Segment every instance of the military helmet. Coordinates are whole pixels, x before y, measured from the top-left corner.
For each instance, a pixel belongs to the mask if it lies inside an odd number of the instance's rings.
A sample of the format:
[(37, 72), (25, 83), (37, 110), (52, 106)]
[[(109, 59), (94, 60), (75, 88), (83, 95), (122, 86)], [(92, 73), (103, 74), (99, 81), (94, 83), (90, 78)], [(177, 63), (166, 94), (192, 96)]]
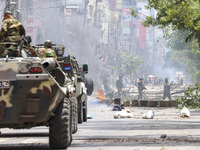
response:
[(44, 44), (45, 47), (50, 47), (48, 48), (52, 47), (52, 41), (50, 40), (46, 40)]
[(165, 82), (168, 82), (168, 78), (165, 78)]
[(142, 79), (144, 78), (139, 78), (140, 81), (144, 80)]
[(8, 14), (13, 15), (11, 11), (7, 11), (6, 10), (5, 15)]
[(46, 53), (46, 57), (54, 57), (54, 52), (52, 51), (47, 51)]
[(30, 36), (26, 36), (26, 39), (29, 44), (30, 42), (31, 44), (32, 40)]

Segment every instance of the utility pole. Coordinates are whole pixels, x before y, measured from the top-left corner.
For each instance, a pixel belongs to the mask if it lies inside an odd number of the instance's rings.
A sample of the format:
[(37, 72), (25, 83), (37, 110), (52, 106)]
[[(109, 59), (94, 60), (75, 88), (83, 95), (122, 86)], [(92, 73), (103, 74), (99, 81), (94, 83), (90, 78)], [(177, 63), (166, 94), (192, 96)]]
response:
[(15, 11), (15, 17), (18, 21), (20, 19), (19, 14), (20, 14), (19, 7), (19, 0), (16, 0), (16, 2), (15, 6), (16, 4), (15, 8), (14, 13)]
[(9, 10), (10, 12), (10, 0), (6, 0), (6, 7), (5, 5), (4, 13)]
[(14, 14), (14, 18), (18, 19), (19, 21), (19, 12), (20, 14), (19, 9), (19, 0), (12, 1), (8, 0), (6, 0), (6, 5), (4, 10), (4, 14), (6, 11), (10, 11)]
[(98, 23), (97, 24), (98, 11), (98, 2), (102, 2), (102, 0), (95, 0), (95, 9), (94, 22), (94, 26), (97, 27)]
[(94, 26), (97, 27), (97, 10), (98, 0), (96, 0), (95, 3), (95, 9), (94, 22)]
[(90, 1), (86, 0), (85, 0), (84, 9), (84, 27), (88, 26), (87, 25), (87, 18), (88, 10), (87, 12), (88, 2)]

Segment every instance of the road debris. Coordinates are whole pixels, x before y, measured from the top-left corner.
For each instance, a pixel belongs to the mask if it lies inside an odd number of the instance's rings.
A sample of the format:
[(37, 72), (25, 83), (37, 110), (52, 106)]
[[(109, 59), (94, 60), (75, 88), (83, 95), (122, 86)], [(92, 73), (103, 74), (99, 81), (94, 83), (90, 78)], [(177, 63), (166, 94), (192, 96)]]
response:
[(124, 109), (123, 105), (119, 106), (121, 105), (115, 104), (113, 106), (113, 111), (122, 111), (120, 110)]
[(87, 119), (93, 119), (93, 116), (91, 115), (87, 115)]
[(131, 109), (122, 109), (122, 111), (116, 112), (114, 115), (114, 119), (125, 118), (133, 118), (133, 115), (131, 111), (129, 110)]
[(186, 117), (190, 117), (190, 112), (188, 108), (184, 106), (181, 111), (180, 116), (180, 117), (185, 118)]
[(153, 110), (149, 110), (148, 112), (144, 114), (142, 118), (145, 119), (154, 119), (152, 118), (156, 115), (155, 114)]
[(162, 134), (160, 137), (160, 138), (164, 138), (163, 139), (167, 137), (167, 135), (166, 134)]

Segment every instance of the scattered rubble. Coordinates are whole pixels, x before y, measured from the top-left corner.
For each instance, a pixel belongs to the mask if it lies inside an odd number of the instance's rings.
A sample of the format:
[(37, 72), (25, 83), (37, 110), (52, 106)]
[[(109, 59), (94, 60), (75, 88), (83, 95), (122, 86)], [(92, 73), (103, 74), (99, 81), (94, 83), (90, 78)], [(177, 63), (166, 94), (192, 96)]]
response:
[(131, 109), (122, 109), (122, 111), (116, 112), (114, 115), (114, 119), (125, 118), (133, 118), (133, 115), (131, 111), (129, 110)]
[(160, 137), (160, 138), (164, 138), (163, 139), (167, 137), (167, 135), (166, 134), (162, 134)]
[(91, 115), (87, 115), (87, 119), (93, 119), (93, 116)]
[(142, 118), (145, 119), (154, 119), (152, 118), (156, 115), (155, 114), (153, 110), (149, 110), (148, 112), (144, 114)]
[(181, 111), (180, 116), (180, 117), (185, 118), (186, 117), (190, 117), (190, 112), (188, 108), (184, 106)]

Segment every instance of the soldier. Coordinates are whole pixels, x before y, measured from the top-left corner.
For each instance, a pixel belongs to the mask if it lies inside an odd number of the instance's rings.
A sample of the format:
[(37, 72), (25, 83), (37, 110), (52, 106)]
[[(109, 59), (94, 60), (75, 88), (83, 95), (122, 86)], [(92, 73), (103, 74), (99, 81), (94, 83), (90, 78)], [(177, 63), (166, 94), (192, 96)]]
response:
[(142, 98), (142, 93), (145, 88), (146, 90), (146, 88), (143, 83), (143, 78), (139, 78), (138, 85), (138, 94), (139, 92), (138, 100), (141, 100)]
[(45, 58), (55, 58), (55, 54), (54, 51), (50, 50), (52, 51), (47, 51), (45, 54)]
[(37, 57), (37, 53), (34, 47), (33, 47), (29, 44), (33, 41), (32, 40), (30, 36), (27, 36), (23, 38), (25, 39), (24, 42), (25, 40), (24, 47), (25, 49), (29, 51), (30, 55), (33, 57)]
[(22, 23), (17, 20), (13, 18), (12, 12), (8, 11), (6, 11), (4, 15), (4, 20), (3, 18), (2, 26), (0, 32), (0, 40), (1, 44), (0, 53), (0, 57), (5, 57), (6, 55), (16, 57), (19, 55), (18, 46), (20, 45), (21, 41), (21, 37), (24, 36), (25, 36), (25, 30)]
[(119, 98), (121, 95), (121, 91), (123, 87), (123, 77), (121, 76), (118, 77), (120, 78), (116, 81), (116, 85), (118, 92), (118, 93)]
[(164, 92), (163, 97), (164, 101), (167, 96), (171, 101), (170, 88), (171, 84), (169, 84), (168, 78), (165, 78), (164, 87)]
[(50, 40), (46, 40), (44, 44), (44, 48), (39, 48), (38, 50), (40, 59), (41, 58), (46, 58), (46, 52), (48, 51), (52, 51), (53, 54), (54, 52), (54, 58), (57, 59), (57, 57), (53, 48), (52, 47), (52, 42)]

